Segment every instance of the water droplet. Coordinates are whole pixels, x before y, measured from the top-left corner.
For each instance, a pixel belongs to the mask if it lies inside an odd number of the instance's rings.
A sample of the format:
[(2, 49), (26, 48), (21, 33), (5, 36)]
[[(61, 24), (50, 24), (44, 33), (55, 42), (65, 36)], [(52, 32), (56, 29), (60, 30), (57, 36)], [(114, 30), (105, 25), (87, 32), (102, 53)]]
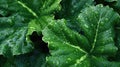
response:
[(59, 61), (56, 61), (56, 64), (59, 65)]
[(100, 22), (101, 25), (104, 25), (104, 22)]
[(88, 28), (88, 25), (86, 24), (83, 25), (85, 26), (83, 27)]
[(68, 63), (68, 61), (65, 62)]
[(105, 18), (105, 21), (108, 21), (108, 18)]
[(91, 24), (92, 27), (95, 25)]
[(110, 37), (110, 40), (113, 41), (113, 39), (114, 38)]
[(102, 43), (103, 44), (105, 44), (104, 40)]
[(98, 14), (97, 10), (96, 12), (95, 10), (95, 14)]
[(73, 60), (71, 58), (67, 58), (68, 62), (69, 61)]

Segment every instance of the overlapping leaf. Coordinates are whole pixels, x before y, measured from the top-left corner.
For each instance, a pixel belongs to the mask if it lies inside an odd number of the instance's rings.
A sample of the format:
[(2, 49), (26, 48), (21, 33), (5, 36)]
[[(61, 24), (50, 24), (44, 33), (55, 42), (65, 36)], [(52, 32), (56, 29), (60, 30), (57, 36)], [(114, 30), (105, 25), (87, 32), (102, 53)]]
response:
[(61, 4), (62, 6), (61, 12), (59, 13), (58, 13), (57, 17), (62, 18), (72, 19), (77, 17), (81, 10), (86, 7), (90, 5), (93, 5), (93, 1), (95, 0), (68, 0), (70, 1), (66, 0), (62, 0)]
[(30, 22), (28, 25), (28, 31), (27, 35), (32, 35), (32, 34), (35, 30), (37, 33), (37, 34), (41, 35), (41, 31), (51, 22), (55, 19), (54, 18), (53, 15), (49, 16), (51, 15), (47, 16), (49, 15), (45, 16), (41, 16), (40, 18), (35, 19), (31, 21)]
[[(32, 8), (32, 11), (36, 13), (38, 15), (44, 15), (52, 13), (54, 13), (55, 10), (60, 10), (60, 7), (61, 9), (59, 2), (60, 4), (61, 0), (29, 0), (31, 1), (25, 0), (21, 0), (19, 1), (23, 3), (30, 8)], [(24, 6), (24, 5), (23, 4), (23, 6)]]
[(0, 55), (4, 55), (9, 57), (11, 55), (18, 55), (23, 54), (29, 52), (33, 49), (33, 46), (29, 38), (26, 37), (26, 35), (28, 31), (28, 25), (29, 21), (34, 20), (37, 18), (42, 17), (44, 15), (49, 15), (53, 14), (55, 10), (59, 10), (60, 9), (60, 5), (59, 4), (61, 0), (33, 0), (27, 1), (29, 0), (0, 0)]
[[(30, 51), (32, 50), (30, 49), (34, 49), (33, 48), (29, 40), (26, 39), (27, 28), (27, 24), (26, 26), (27, 23), (24, 23), (20, 22), (19, 21), (23, 18), (19, 17), (19, 15), (15, 16), (13, 16), (9, 18), (1, 18), (5, 21), (0, 21), (0, 27), (1, 25), (0, 30), (0, 37), (1, 35), (0, 40), (0, 54), (3, 55), (9, 56), (12, 55), (17, 55), (26, 53)], [(16, 23), (18, 20), (19, 23)]]
[(67, 21), (67, 26), (76, 31), (80, 32), (80, 28), (77, 27), (80, 27), (75, 25), (78, 25), (78, 20), (77, 22), (76, 18), (83, 8), (84, 9), (86, 7), (87, 7), (94, 4), (94, 0), (68, 0), (70, 1), (66, 0), (62, 0), (61, 3), (61, 5), (62, 9), (58, 12), (56, 14), (55, 18), (59, 19), (60, 18), (65, 18)]
[[(74, 67), (104, 67), (108, 66), (113, 67), (115, 64), (111, 62), (111, 63), (107, 60), (107, 56), (108, 57), (115, 54), (118, 49), (115, 45), (114, 39), (115, 35), (115, 33), (114, 26), (118, 19), (119, 19), (119, 15), (112, 10), (114, 9), (112, 9), (107, 6), (108, 7), (103, 7), (102, 5), (98, 5), (96, 6), (92, 6), (85, 9), (81, 11), (83, 12), (78, 16), (79, 25), (84, 33), (82, 35), (75, 31), (70, 29), (66, 26), (66, 21), (64, 20), (60, 20), (51, 22), (42, 32), (44, 36), (43, 35), (43, 40), (49, 44), (49, 46), (48, 44), (50, 50), (51, 56), (47, 57), (47, 63), (48, 67), (67, 67), (65, 66)], [(120, 66), (119, 63), (115, 65), (118, 67)], [(100, 65), (103, 64), (102, 66)], [(110, 64), (112, 65), (107, 65)], [(94, 59), (94, 63), (93, 61)], [(101, 58), (103, 59), (100, 59)], [(99, 64), (100, 63), (102, 64)]]

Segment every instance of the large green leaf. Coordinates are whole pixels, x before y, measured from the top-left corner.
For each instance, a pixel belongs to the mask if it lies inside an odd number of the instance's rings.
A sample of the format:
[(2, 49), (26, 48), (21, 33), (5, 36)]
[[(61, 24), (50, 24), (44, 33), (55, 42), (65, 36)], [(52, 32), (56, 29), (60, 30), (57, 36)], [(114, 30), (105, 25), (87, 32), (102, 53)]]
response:
[[(120, 66), (119, 62), (118, 64), (113, 62), (109, 62), (107, 59), (107, 57), (112, 56), (115, 54), (118, 49), (115, 45), (114, 41), (115, 33), (114, 26), (116, 22), (119, 18), (119, 15), (112, 10), (114, 9), (112, 9), (107, 6), (108, 7), (103, 7), (102, 5), (98, 5), (96, 6), (91, 6), (82, 10), (78, 17), (79, 25), (84, 33), (85, 34), (79, 34), (79, 32), (77, 32), (68, 28), (66, 25), (66, 21), (64, 20), (57, 20), (50, 23), (42, 32), (43, 36), (43, 40), (47, 43), (50, 50), (51, 56), (47, 57), (47, 67), (67, 67), (65, 66), (74, 67), (110, 67), (114, 67), (115, 64), (117, 66), (115, 67), (119, 67)], [(109, 65), (110, 64), (112, 65)]]
[[(80, 25), (81, 26), (83, 33), (84, 31), (84, 36), (86, 36), (92, 46), (92, 47), (91, 51), (95, 50), (95, 54), (96, 52), (99, 53), (108, 53), (111, 54), (111, 52), (114, 53), (114, 48), (116, 52), (116, 48), (114, 47), (111, 48), (112, 49), (107, 49), (109, 46), (109, 48), (112, 46), (114, 46), (114, 42), (115, 32), (114, 34), (115, 30), (114, 31), (115, 22), (116, 24), (119, 18), (119, 15), (112, 10), (114, 9), (110, 9), (108, 6), (106, 7), (101, 6), (103, 5), (99, 5), (95, 7), (86, 8), (85, 10), (82, 11), (85, 11), (78, 16), (78, 21), (79, 19)], [(96, 47), (98, 48), (95, 48)], [(110, 50), (110, 53), (109, 52)]]
[[(52, 14), (53, 14), (55, 10), (59, 10), (60, 9), (60, 5), (59, 4), (61, 0), (33, 0), (27, 1), (29, 0), (0, 0), (0, 55), (4, 55), (8, 57), (14, 55), (18, 55), (23, 54), (29, 52), (34, 48), (32, 43), (29, 38), (27, 33), (29, 33), (28, 30), (29, 26), (28, 28), (29, 21), (31, 21), (31, 22), (29, 22), (34, 24), (37, 22), (33, 23), (35, 22), (32, 22), (36, 20), (43, 21), (42, 18), (43, 15), (50, 15), (48, 16), (50, 19), (51, 15)], [(44, 22), (40, 22), (41, 24), (43, 23), (44, 25)], [(45, 18), (47, 18), (46, 16)], [(39, 18), (41, 18), (41, 19), (39, 19)], [(32, 34), (32, 31), (31, 32)]]

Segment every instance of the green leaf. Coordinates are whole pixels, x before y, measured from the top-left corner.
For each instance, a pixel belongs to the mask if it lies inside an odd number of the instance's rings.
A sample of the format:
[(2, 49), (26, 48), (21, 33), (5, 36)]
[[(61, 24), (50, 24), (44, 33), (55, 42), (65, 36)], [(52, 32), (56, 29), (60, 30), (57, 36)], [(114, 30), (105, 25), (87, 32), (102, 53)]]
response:
[[(29, 21), (31, 25), (32, 24), (36, 24), (37, 23), (33, 21), (40, 21), (41, 25), (43, 21), (43, 24), (44, 24), (43, 20), (45, 18), (45, 19), (49, 17), (49, 18), (53, 18), (53, 16), (50, 16), (55, 12), (53, 11), (58, 10), (60, 9), (60, 5), (59, 4), (61, 0), (33, 0), (27, 1), (29, 0), (0, 0), (0, 55), (5, 55), (3, 56), (9, 57), (13, 55), (18, 55), (30, 52), (34, 47), (33, 48), (33, 43), (31, 41), (28, 36), (28, 34), (33, 32), (34, 31), (29, 31), (27, 30), (31, 27), (28, 27)], [(47, 22), (49, 22), (49, 20), (44, 20)], [(48, 16), (44, 17), (46, 15)], [(43, 25), (44, 28), (45, 25)], [(41, 30), (42, 29), (38, 30), (41, 31)], [(41, 18), (43, 17), (43, 19)], [(40, 18), (42, 19), (39, 19)]]
[(7, 59), (7, 60), (3, 65), (2, 63), (2, 67), (45, 67), (45, 62), (46, 64), (45, 60), (45, 56), (46, 58), (47, 54), (45, 54), (38, 50), (35, 50), (29, 53), (30, 54), (25, 54), (17, 56), (12, 57)]
[[(17, 16), (13, 16), (9, 18), (0, 18), (6, 21), (2, 22), (4, 21), (0, 21), (0, 27), (1, 25), (0, 32), (0, 37), (1, 35), (0, 40), (0, 55), (10, 56), (13, 55), (17, 55), (26, 53), (30, 51), (32, 50), (30, 49), (34, 49), (33, 48), (31, 44), (31, 41), (27, 40), (26, 37), (27, 29), (27, 25), (26, 24), (28, 23), (21, 23), (23, 22), (16, 23), (17, 21), (15, 23), (15, 19), (16, 20), (20, 21), (19, 20), (23, 19), (20, 17), (20, 19), (18, 14)], [(12, 21), (13, 19), (14, 21)]]
[[(34, 12), (34, 15), (46, 15), (46, 14), (51, 14), (51, 13), (54, 13), (55, 10), (60, 10), (61, 7), (60, 7), (60, 2), (61, 2), (61, 0), (30, 0), (29, 2), (28, 0), (19, 0), (18, 3), (25, 7), (24, 7), (29, 9), (29, 8), (32, 8), (32, 9), (30, 9), (30, 12), (32, 11), (32, 12)], [(25, 5), (25, 6), (24, 5)], [(26, 6), (27, 6), (27, 7)]]
[[(0, 13), (1, 17), (9, 17), (13, 15), (19, 15), (22, 19), (18, 21), (27, 21), (28, 22), (31, 18), (35, 18), (35, 16), (30, 12), (29, 11), (29, 10), (24, 7), (20, 4), (19, 4), (17, 0), (11, 0), (13, 1), (9, 0), (1, 0), (0, 3)], [(31, 7), (31, 9), (32, 9), (32, 8)]]
[(66, 0), (62, 0), (61, 3), (62, 8), (60, 12), (58, 13), (57, 17), (62, 18), (72, 19), (77, 17), (81, 10), (86, 7), (90, 5), (93, 5), (93, 1), (95, 0), (68, 0), (70, 1)]
[(93, 66), (95, 65), (97, 67), (119, 67), (120, 66), (120, 62), (116, 62), (112, 61), (111, 62), (107, 61), (107, 59), (103, 57), (98, 57), (92, 56), (92, 61), (91, 59)]
[[(74, 64), (76, 59), (83, 56), (86, 52), (87, 51), (82, 50), (84, 49), (79, 48), (79, 44), (82, 43), (83, 45), (84, 43), (83, 48), (85, 44), (87, 47), (88, 42), (87, 44), (86, 39), (85, 37), (82, 37), (82, 35), (80, 35), (72, 31), (67, 28), (66, 27), (64, 21), (65, 23), (65, 20), (61, 20), (55, 23), (54, 22), (49, 25), (48, 28), (46, 28), (43, 32), (44, 38), (43, 38), (49, 45), (50, 51), (52, 56), (47, 58), (47, 59), (49, 62), (48, 61), (48, 66), (52, 67), (61, 66), (59, 67), (64, 66), (68, 66)], [(80, 39), (82, 42), (79, 42)], [(50, 33), (47, 33), (48, 32)], [(55, 60), (56, 59), (58, 60)]]
[[(115, 39), (116, 45), (118, 48), (117, 54), (113, 57), (114, 62), (115, 61), (119, 61), (120, 63), (120, 27), (118, 26), (116, 26), (116, 35)], [(119, 25), (118, 23), (117, 25)]]
[(41, 0), (29, 0), (31, 1), (25, 0), (1, 0), (0, 3), (0, 9), (1, 7), (0, 13), (2, 16), (6, 16), (7, 14), (16, 13), (16, 12), (23, 16), (28, 17), (29, 15), (29, 18), (38, 17), (41, 15), (52, 14), (54, 13), (54, 11), (60, 10), (60, 4), (59, 4), (61, 0), (43, 0), (45, 1)]
[(116, 27), (116, 45), (120, 50), (120, 27)]
[(54, 18), (53, 15), (49, 16), (45, 15), (47, 16), (42, 16), (39, 18), (31, 20), (28, 25), (28, 31), (27, 35), (32, 35), (32, 34), (35, 30), (37, 33), (37, 34), (41, 35), (41, 31), (52, 21), (53, 21)]
[(101, 5), (99, 5), (95, 7), (90, 7), (85, 9), (84, 11), (83, 9), (83, 13), (81, 13), (78, 17), (79, 22), (83, 32), (84, 32), (84, 34), (87, 38), (92, 46), (91, 52), (92, 51), (96, 53), (106, 53), (110, 54), (116, 52), (117, 48), (114, 45), (114, 41), (115, 33), (114, 33), (115, 31), (113, 26), (115, 26), (115, 22), (116, 24), (119, 18), (119, 15), (112, 10), (114, 9), (112, 9), (107, 6), (108, 7), (104, 7)]
[(56, 19), (61, 18), (65, 18), (67, 21), (67, 26), (72, 29), (76, 31), (81, 32), (81, 30), (82, 29), (78, 28), (80, 26), (76, 26), (78, 25), (78, 20), (77, 22), (76, 18), (83, 8), (84, 9), (86, 7), (91, 6), (89, 5), (93, 5), (94, 0), (68, 0), (70, 1), (66, 0), (62, 0), (61, 3), (61, 8), (62, 6), (61, 11), (57, 12), (55, 18), (58, 18)]
[(102, 2), (102, 4), (107, 5), (108, 5), (114, 9), (114, 10), (120, 14), (120, 0), (104, 0), (106, 1)]
[[(9, 57), (13, 55), (17, 55), (22, 54), (29, 52), (33, 49), (33, 47), (31, 43), (32, 42), (27, 39), (26, 38), (27, 28), (28, 20), (28, 16), (30, 15), (32, 16), (27, 10), (17, 3), (17, 1), (12, 1), (14, 2), (10, 1), (6, 0), (6, 1), (1, 0), (0, 2), (1, 4), (0, 3), (1, 13), (2, 17), (0, 17), (0, 37), (1, 35), (0, 40), (0, 55), (5, 55), (3, 56)], [(23, 13), (27, 13), (25, 15), (21, 14)], [(23, 10), (20, 10), (21, 9)]]
[[(47, 66), (50, 67), (67, 67), (65, 66), (73, 67), (108, 67), (110, 62), (107, 60), (107, 56), (108, 57), (115, 54), (118, 49), (115, 45), (114, 41), (115, 33), (114, 27), (116, 22), (119, 18), (119, 15), (112, 10), (114, 9), (112, 9), (107, 6), (108, 7), (103, 7), (102, 5), (98, 5), (96, 6), (92, 6), (88, 7), (81, 11), (83, 13), (80, 13), (78, 17), (79, 25), (84, 33), (85, 34), (79, 34), (79, 32), (77, 32), (68, 28), (66, 25), (66, 21), (64, 19), (62, 20), (57, 20), (50, 23), (42, 32), (43, 36), (43, 40), (47, 43), (50, 50), (51, 56), (47, 57)], [(99, 59), (100, 56), (103, 59)], [(114, 65), (115, 64), (111, 62), (111, 64), (112, 64)], [(93, 58), (96, 57), (96, 60)], [(103, 64), (105, 64), (102, 66), (100, 65)], [(109, 67), (113, 67), (115, 66), (111, 66)], [(103, 62), (104, 60), (105, 62), (105, 63)], [(99, 64), (100, 62), (101, 64)]]

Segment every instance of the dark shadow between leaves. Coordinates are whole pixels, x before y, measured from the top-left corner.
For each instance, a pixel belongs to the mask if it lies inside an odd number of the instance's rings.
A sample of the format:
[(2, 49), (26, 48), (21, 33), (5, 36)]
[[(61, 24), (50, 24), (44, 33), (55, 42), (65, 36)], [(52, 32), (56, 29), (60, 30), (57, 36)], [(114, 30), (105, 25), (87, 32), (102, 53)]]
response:
[(37, 32), (33, 32), (31, 36), (30, 34), (30, 38), (31, 40), (34, 44), (35, 49), (37, 49), (43, 52), (44, 53), (48, 53), (49, 55), (49, 51), (48, 44), (43, 41), (42, 39), (43, 35), (42, 34), (40, 35), (37, 34)]
[(105, 6), (109, 5), (111, 8), (115, 3), (116, 5), (116, 1), (110, 2), (108, 2), (104, 0), (94, 0), (96, 6), (98, 4), (103, 4)]
[(4, 66), (2, 65), (8, 60), (1, 55), (0, 56), (0, 67)]

